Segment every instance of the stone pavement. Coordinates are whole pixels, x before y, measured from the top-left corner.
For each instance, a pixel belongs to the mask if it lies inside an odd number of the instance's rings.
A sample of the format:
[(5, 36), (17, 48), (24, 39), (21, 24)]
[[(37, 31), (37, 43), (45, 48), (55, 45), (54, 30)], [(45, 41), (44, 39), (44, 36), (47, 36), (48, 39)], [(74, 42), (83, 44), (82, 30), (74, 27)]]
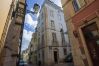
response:
[[(59, 63), (54, 65), (52, 66), (74, 66), (73, 63)], [(30, 65), (30, 64), (27, 66), (38, 66), (36, 65)]]
[(27, 66), (39, 66), (37, 65), (27, 64), (29, 65)]
[(60, 64), (56, 64), (53, 66), (74, 66), (73, 63), (58, 63)]

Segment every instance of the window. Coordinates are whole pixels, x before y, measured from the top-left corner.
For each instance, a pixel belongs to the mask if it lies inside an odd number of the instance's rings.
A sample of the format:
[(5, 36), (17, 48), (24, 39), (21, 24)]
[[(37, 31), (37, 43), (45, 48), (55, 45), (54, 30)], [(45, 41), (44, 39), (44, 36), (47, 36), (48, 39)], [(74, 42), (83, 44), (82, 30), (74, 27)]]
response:
[(56, 37), (56, 33), (52, 33), (52, 36), (53, 42), (56, 42), (57, 38)]
[(79, 7), (76, 0), (73, 0), (73, 2), (74, 10), (77, 11), (79, 10)]
[(41, 21), (44, 17), (44, 15), (42, 11), (41, 16)]
[(59, 20), (61, 20), (61, 15), (59, 13)]
[(40, 52), (39, 54), (39, 59), (40, 57)]
[(85, 5), (85, 1), (83, 0), (73, 0), (73, 3), (72, 1), (74, 8), (75, 12), (76, 12), (82, 7)]
[(42, 46), (44, 46), (44, 35), (42, 35), (42, 40), (41, 38), (42, 42)]
[(40, 44), (40, 36), (38, 39), (38, 44)]
[(44, 32), (44, 26), (42, 24), (42, 32)]
[(51, 20), (51, 28), (54, 29), (55, 29), (55, 25), (53, 20)]
[(77, 0), (78, 2), (78, 4), (80, 8), (84, 6), (85, 5), (85, 1), (83, 0)]
[(52, 10), (50, 10), (50, 16), (53, 17), (54, 17), (54, 11)]
[(63, 50), (64, 51), (64, 55), (68, 54), (67, 53), (67, 51), (65, 47)]
[(38, 19), (38, 22), (40, 22), (40, 16)]
[(61, 29), (61, 33), (62, 45), (65, 45), (65, 38), (63, 29)]
[(59, 20), (61, 20), (61, 14), (59, 10), (57, 15)]
[(57, 15), (59, 20), (61, 20), (61, 15), (58, 13)]

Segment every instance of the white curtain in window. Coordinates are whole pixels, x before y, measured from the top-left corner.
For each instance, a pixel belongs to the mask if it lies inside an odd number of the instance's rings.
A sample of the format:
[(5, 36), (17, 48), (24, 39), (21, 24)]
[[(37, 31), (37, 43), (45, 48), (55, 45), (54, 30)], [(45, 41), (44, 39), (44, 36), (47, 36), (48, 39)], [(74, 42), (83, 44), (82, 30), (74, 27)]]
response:
[(77, 0), (77, 3), (79, 7), (80, 8), (85, 5), (85, 1), (83, 0)]

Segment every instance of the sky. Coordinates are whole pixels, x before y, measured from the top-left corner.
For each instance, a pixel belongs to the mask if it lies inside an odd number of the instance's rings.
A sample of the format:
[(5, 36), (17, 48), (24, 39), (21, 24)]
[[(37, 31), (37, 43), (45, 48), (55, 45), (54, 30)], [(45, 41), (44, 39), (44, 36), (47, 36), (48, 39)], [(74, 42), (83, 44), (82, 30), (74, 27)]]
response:
[[(37, 21), (38, 13), (37, 15), (35, 14), (33, 15), (29, 13), (26, 13), (25, 18), (24, 25), (23, 34), (22, 47), (22, 51), (26, 49), (27, 47), (28, 49), (28, 46), (31, 40), (32, 36), (32, 35), (35, 31), (35, 29), (37, 25)], [(41, 6), (43, 4), (44, 0), (28, 0), (26, 1), (27, 5), (26, 9), (33, 11), (33, 7), (34, 3), (36, 3), (40, 5)], [(60, 0), (50, 0), (52, 1), (56, 4), (61, 7), (61, 3)]]

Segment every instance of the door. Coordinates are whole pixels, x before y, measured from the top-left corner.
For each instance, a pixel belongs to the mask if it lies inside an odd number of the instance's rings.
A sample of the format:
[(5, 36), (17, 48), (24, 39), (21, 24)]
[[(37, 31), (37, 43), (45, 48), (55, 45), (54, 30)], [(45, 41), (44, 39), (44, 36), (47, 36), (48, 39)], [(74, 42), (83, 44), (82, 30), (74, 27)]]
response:
[(54, 51), (54, 62), (57, 63), (58, 63), (58, 58), (57, 51)]
[(99, 66), (99, 30), (95, 22), (82, 28), (82, 30), (86, 43), (87, 47), (89, 51), (89, 53), (91, 57), (93, 64), (93, 66)]

